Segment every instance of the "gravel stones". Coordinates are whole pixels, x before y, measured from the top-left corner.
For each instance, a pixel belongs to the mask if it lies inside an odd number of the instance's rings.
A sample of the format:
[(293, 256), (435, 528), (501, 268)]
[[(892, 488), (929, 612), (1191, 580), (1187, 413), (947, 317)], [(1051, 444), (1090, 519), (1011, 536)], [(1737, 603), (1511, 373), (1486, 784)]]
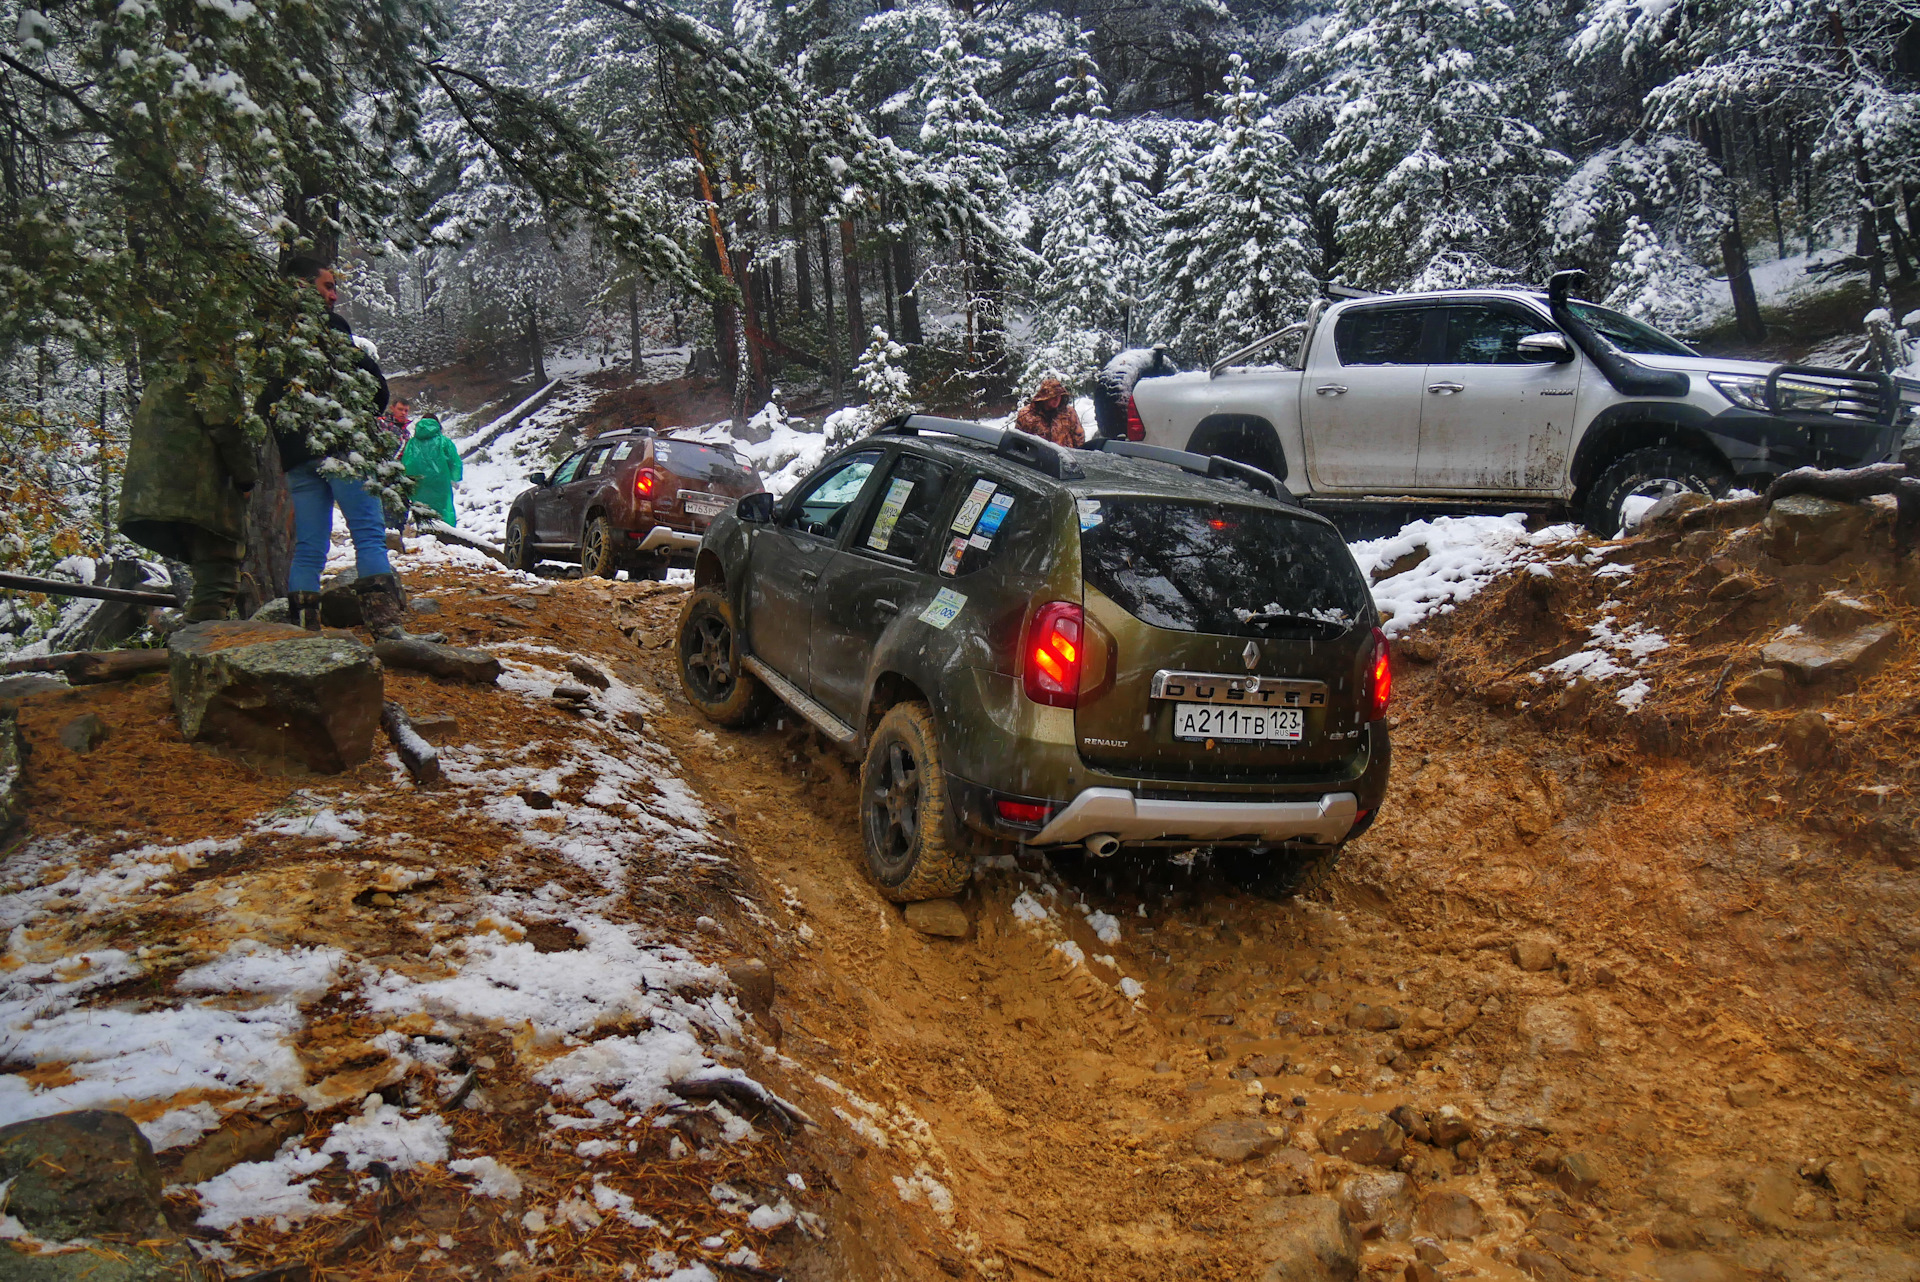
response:
[(1346, 1217), (1333, 1199), (1315, 1196), (1276, 1198), (1260, 1209), (1255, 1216), (1263, 1231), (1263, 1252), (1269, 1263), (1259, 1275), (1260, 1282), (1352, 1282), (1360, 1276), (1358, 1242)]
[(1524, 971), (1539, 972), (1552, 969), (1557, 962), (1557, 954), (1553, 941), (1541, 936), (1528, 936), (1515, 941), (1510, 952), (1515, 965)]
[(908, 925), (921, 933), (933, 936), (965, 939), (970, 932), (971, 922), (963, 907), (953, 898), (911, 902), (904, 907), (904, 917)]
[(1866, 530), (1871, 513), (1863, 505), (1797, 493), (1774, 501), (1762, 525), (1769, 554), (1783, 564), (1825, 564), (1848, 550)]
[(1316, 1136), (1327, 1153), (1358, 1165), (1391, 1168), (1405, 1155), (1406, 1131), (1385, 1115), (1366, 1109), (1346, 1109), (1327, 1117), (1318, 1128)]
[(1272, 1125), (1263, 1117), (1226, 1117), (1203, 1125), (1194, 1133), (1192, 1140), (1195, 1150), (1202, 1155), (1226, 1163), (1240, 1163), (1256, 1156), (1264, 1156), (1284, 1147), (1290, 1135), (1290, 1128), (1284, 1125)]
[(322, 773), (340, 773), (369, 759), (383, 708), (382, 668), (373, 653), (351, 637), (317, 637), (294, 626), (245, 622), (214, 622), (185, 626), (171, 636), (168, 643), (173, 702), (183, 737), (190, 741), (206, 741)]
[(1371, 1031), (1386, 1031), (1399, 1028), (1404, 1020), (1401, 1013), (1392, 1006), (1374, 1006), (1364, 1002), (1356, 1002), (1347, 1014), (1347, 1024), (1351, 1029)]
[(1420, 1226), (1441, 1239), (1469, 1239), (1479, 1236), (1487, 1227), (1480, 1204), (1464, 1193), (1439, 1191), (1428, 1194), (1419, 1204), (1418, 1219)]

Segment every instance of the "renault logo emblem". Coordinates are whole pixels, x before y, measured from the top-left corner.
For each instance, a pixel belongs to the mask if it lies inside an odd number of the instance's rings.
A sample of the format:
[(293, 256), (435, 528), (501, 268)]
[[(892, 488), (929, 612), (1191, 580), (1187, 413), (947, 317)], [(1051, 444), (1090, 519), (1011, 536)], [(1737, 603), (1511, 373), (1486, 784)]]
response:
[(1261, 654), (1259, 647), (1254, 642), (1249, 641), (1242, 653), (1244, 664), (1249, 671), (1253, 670), (1259, 663)]

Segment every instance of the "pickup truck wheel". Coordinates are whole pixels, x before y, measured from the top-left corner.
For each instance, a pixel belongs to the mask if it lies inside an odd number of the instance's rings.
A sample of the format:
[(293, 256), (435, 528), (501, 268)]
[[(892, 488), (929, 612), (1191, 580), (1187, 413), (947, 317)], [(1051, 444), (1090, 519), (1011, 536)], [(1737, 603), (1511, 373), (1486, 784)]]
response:
[(901, 703), (885, 714), (871, 740), (862, 770), (860, 812), (862, 834), (869, 870), (883, 895), (895, 903), (951, 896), (964, 887), (971, 874), (972, 862), (954, 833), (944, 770), (939, 753), (936, 727), (930, 710), (922, 703)]
[(534, 555), (532, 535), (529, 523), (524, 516), (515, 516), (509, 521), (505, 535), (504, 552), (505, 562), (509, 568), (530, 573), (534, 568), (536, 559)]
[(616, 536), (604, 516), (595, 516), (588, 524), (583, 535), (581, 547), (581, 564), (584, 577), (616, 577), (618, 566), (615, 554)]
[(730, 727), (745, 727), (763, 719), (773, 699), (763, 684), (740, 665), (740, 643), (731, 604), (722, 592), (709, 586), (695, 591), (682, 607), (677, 635), (677, 658), (682, 689), (689, 701), (713, 722)]
[(1281, 846), (1268, 848), (1244, 848), (1216, 849), (1213, 853), (1213, 862), (1224, 878), (1238, 889), (1269, 899), (1282, 900), (1295, 896), (1308, 899), (1323, 899), (1330, 888), (1342, 850), (1339, 846), (1295, 848)]
[(1727, 467), (1695, 451), (1662, 447), (1648, 447), (1627, 452), (1601, 473), (1589, 492), (1583, 521), (1594, 534), (1607, 539), (1618, 535), (1654, 501), (1687, 490), (1717, 498), (1731, 486), (1733, 477)]

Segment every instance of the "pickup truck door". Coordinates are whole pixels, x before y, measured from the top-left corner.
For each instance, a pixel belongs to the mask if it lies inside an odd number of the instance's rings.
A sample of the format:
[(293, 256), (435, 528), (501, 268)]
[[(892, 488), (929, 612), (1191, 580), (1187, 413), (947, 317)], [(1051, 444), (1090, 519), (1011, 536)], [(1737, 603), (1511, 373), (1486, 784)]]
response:
[(1331, 343), (1323, 335), (1313, 343), (1301, 390), (1301, 415), (1312, 491), (1359, 490), (1376, 493), (1402, 493), (1415, 487), (1429, 335), (1444, 310), (1429, 301), (1409, 304), (1366, 304), (1345, 308), (1333, 318)]
[(949, 542), (934, 523), (947, 507), (953, 469), (944, 464), (903, 450), (894, 456), (846, 546), (832, 555), (816, 595), (809, 694), (827, 709), (852, 724), (861, 725), (866, 678), (874, 650), (887, 628), (904, 613), (917, 614), (935, 593), (930, 551)]
[(882, 454), (865, 450), (828, 466), (783, 506), (777, 522), (752, 530), (745, 598), (750, 651), (805, 692), (809, 687), (816, 588), (849, 521), (854, 517)]
[(1542, 362), (1519, 353), (1518, 344), (1527, 335), (1555, 330), (1551, 320), (1512, 300), (1488, 299), (1453, 304), (1444, 310), (1443, 334), (1433, 362), (1426, 369), (1417, 471), (1419, 487), (1459, 493), (1552, 496), (1562, 489), (1580, 378), (1580, 362)]

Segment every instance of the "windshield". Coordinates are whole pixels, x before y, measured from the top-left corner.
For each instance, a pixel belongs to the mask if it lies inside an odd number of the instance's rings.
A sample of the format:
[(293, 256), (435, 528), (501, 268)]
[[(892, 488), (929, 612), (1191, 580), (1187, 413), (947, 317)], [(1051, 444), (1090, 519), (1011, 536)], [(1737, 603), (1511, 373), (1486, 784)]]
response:
[(1367, 618), (1368, 592), (1346, 545), (1332, 528), (1267, 509), (1155, 498), (1103, 497), (1078, 500), (1084, 579), (1144, 623), (1179, 631), (1257, 637), (1326, 638), (1343, 633)]
[(1587, 302), (1569, 301), (1565, 304), (1569, 311), (1592, 327), (1610, 344), (1624, 354), (1634, 355), (1698, 356), (1696, 352), (1685, 344), (1640, 321), (1619, 312)]

